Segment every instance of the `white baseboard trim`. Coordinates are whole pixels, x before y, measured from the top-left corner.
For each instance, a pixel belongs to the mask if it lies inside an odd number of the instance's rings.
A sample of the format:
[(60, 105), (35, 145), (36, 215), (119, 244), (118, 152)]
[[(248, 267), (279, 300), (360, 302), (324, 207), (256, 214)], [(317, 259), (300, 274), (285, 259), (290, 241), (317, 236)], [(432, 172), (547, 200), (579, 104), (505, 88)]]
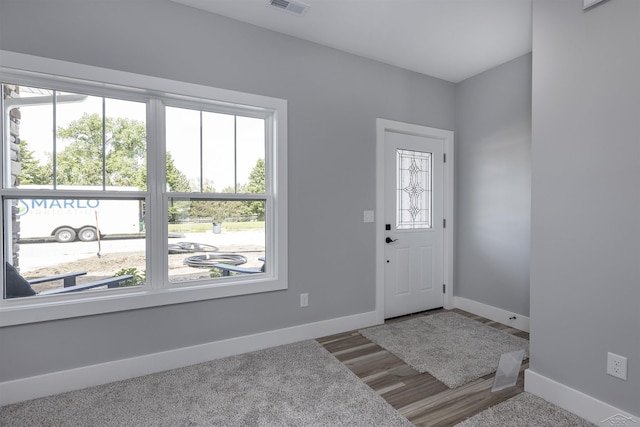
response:
[(609, 425), (630, 426), (640, 422), (640, 416), (629, 414), (619, 409), (579, 391), (557, 382), (541, 375), (528, 368), (525, 372), (525, 391), (540, 397), (597, 425)]
[(103, 384), (182, 367), (243, 353), (339, 333), (375, 325), (381, 323), (377, 320), (376, 311), (317, 322), (209, 343), (93, 365), (4, 382), (0, 383), (0, 406), (32, 399)]
[(489, 319), (512, 327), (529, 333), (529, 317), (524, 316), (516, 313), (511, 312), (492, 306), (462, 297), (454, 296), (454, 307)]

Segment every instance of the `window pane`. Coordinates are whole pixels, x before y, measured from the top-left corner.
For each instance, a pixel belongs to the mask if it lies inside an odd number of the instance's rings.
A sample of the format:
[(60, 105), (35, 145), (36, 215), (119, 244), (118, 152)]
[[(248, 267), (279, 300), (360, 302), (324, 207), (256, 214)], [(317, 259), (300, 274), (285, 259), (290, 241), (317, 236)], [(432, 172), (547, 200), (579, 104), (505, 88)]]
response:
[[(71, 199), (19, 199), (5, 198), (3, 203), (4, 209), (4, 235), (12, 239), (5, 244), (5, 260), (19, 271), (19, 277), (9, 266), (5, 278), (5, 297), (29, 296), (20, 294), (20, 290), (31, 289), (40, 294), (56, 294), (71, 291), (91, 292), (100, 289), (142, 285), (145, 281), (146, 259), (146, 246), (143, 228), (143, 200)], [(66, 279), (46, 280), (59, 275), (67, 275)], [(128, 280), (117, 280), (113, 276), (123, 276)], [(28, 285), (21, 277), (33, 283)]]
[(397, 207), (396, 220), (398, 229), (431, 228), (431, 206), (432, 202), (431, 181), (432, 177), (431, 158), (431, 153), (426, 153), (415, 151), (398, 149), (397, 154), (397, 194), (396, 199)]
[(233, 272), (213, 266), (226, 263), (248, 269), (244, 274), (260, 273), (264, 265), (266, 236), (264, 220), (259, 220), (258, 216), (250, 213), (250, 207), (256, 205), (264, 212), (265, 200), (238, 201), (216, 200), (200, 200), (169, 198), (169, 281), (178, 282), (219, 277)]
[(201, 191), (201, 183), (200, 127), (200, 111), (171, 107), (166, 107), (166, 163), (167, 186), (169, 191), (180, 192)]
[(142, 103), (106, 98), (105, 103), (106, 129), (106, 186), (108, 190), (127, 189), (133, 189), (142, 191), (146, 190), (146, 104)]
[(53, 182), (52, 156), (54, 144), (53, 117), (53, 91), (45, 89), (8, 84), (3, 84), (3, 92), (5, 107), (9, 112), (10, 123), (8, 136), (6, 132), (4, 137), (9, 136), (9, 140), (4, 143), (9, 145), (10, 155), (10, 164), (6, 165), (6, 170), (11, 172), (5, 181), (5, 187), (19, 187), (23, 185), (27, 185), (40, 187), (51, 186)]
[(243, 186), (237, 192), (264, 193), (265, 171), (264, 165), (265, 153), (265, 120), (253, 118), (237, 116), (237, 173), (239, 186)]
[(57, 92), (54, 114), (57, 136), (55, 153), (56, 181), (57, 185), (66, 186), (91, 186), (99, 189), (103, 184), (103, 121), (102, 98), (90, 96), (83, 96), (81, 101), (75, 102), (64, 102), (67, 97), (79, 95), (75, 94)]
[(112, 190), (125, 189), (145, 190), (146, 186), (146, 107), (145, 103), (118, 100), (16, 85), (4, 85), (5, 103), (9, 106), (13, 123), (9, 137), (12, 162), (11, 175), (7, 181), (10, 186), (38, 188), (53, 188), (54, 184), (61, 188), (103, 189), (103, 184)]
[(235, 192), (235, 143), (234, 116), (232, 115), (203, 112), (203, 145), (202, 143), (203, 156), (204, 192), (220, 192), (231, 193)]

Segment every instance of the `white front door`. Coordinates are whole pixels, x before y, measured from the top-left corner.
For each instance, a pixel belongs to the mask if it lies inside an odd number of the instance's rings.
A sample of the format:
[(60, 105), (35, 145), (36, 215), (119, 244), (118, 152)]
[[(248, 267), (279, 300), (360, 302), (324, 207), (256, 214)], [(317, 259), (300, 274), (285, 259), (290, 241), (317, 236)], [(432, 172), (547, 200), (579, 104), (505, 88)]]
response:
[(408, 134), (385, 130), (384, 139), (384, 317), (388, 318), (418, 312), (443, 306), (444, 246), (443, 232), (444, 206), (444, 139), (424, 135)]

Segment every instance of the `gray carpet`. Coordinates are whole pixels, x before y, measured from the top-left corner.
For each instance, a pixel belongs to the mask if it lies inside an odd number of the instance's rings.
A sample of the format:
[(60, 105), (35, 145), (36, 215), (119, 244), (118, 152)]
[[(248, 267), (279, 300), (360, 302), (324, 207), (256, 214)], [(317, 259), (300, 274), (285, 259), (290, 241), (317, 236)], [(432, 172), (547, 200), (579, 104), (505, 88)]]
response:
[(315, 341), (303, 342), (254, 352), (178, 369), (6, 406), (0, 409), (0, 425), (16, 427), (25, 426), (270, 426), (412, 426), (409, 422)]
[(528, 355), (528, 341), (453, 312), (446, 312), (416, 318), (405, 321), (387, 324), (358, 331), (364, 336), (397, 356), (420, 373), (427, 372), (452, 389), (460, 386), (496, 371), (501, 354), (518, 350), (525, 349), (525, 359)]
[(457, 427), (591, 427), (595, 425), (534, 395), (527, 393), (522, 393), (514, 397), (484, 411), (455, 426)]

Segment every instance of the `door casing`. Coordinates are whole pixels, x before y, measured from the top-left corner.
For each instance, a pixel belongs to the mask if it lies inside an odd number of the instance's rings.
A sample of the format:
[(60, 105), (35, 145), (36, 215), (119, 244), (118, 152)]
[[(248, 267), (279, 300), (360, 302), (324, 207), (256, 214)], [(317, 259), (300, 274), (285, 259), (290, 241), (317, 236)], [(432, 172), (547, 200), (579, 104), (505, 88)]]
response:
[(384, 300), (385, 296), (384, 269), (384, 238), (385, 234), (384, 225), (384, 144), (385, 132), (394, 132), (427, 137), (442, 140), (444, 153), (447, 157), (444, 166), (444, 217), (446, 221), (443, 238), (444, 250), (443, 259), (443, 279), (446, 286), (444, 294), (444, 308), (449, 309), (453, 308), (453, 274), (454, 196), (454, 135), (453, 131), (441, 129), (378, 118), (376, 122), (376, 182), (375, 237), (376, 241), (375, 248), (376, 267), (375, 271), (376, 293), (376, 320), (380, 323), (384, 323)]

